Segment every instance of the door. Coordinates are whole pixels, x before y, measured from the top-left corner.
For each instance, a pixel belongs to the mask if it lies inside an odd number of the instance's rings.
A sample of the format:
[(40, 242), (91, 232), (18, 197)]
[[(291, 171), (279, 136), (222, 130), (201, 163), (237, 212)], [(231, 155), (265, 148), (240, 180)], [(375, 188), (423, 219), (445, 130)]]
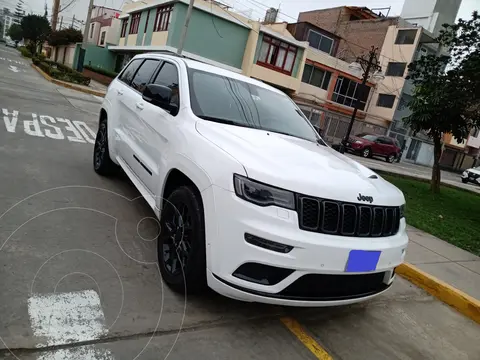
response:
[[(160, 194), (160, 179), (166, 175), (165, 170), (164, 159), (171, 142), (176, 138), (175, 131), (178, 127), (179, 123), (178, 114), (172, 115), (170, 112), (150, 103), (143, 101), (143, 108), (139, 113), (146, 130), (146, 139), (144, 151), (142, 154), (142, 160), (149, 168), (152, 174), (146, 177), (145, 183), (149, 190), (154, 194)], [(175, 104), (180, 110), (179, 75), (178, 67), (173, 63), (165, 60), (151, 82), (158, 85), (166, 86), (172, 89), (172, 96), (171, 103)], [(160, 199), (156, 198), (157, 202)]]
[(377, 137), (373, 142), (371, 146), (372, 148), (372, 153), (376, 155), (384, 155), (385, 150), (384, 149), (384, 142), (382, 139), (382, 137)]
[(129, 63), (117, 80), (113, 81), (108, 91), (107, 95), (112, 104), (111, 108), (109, 124), (114, 124), (115, 138), (115, 153), (130, 165), (130, 162), (127, 161), (129, 152), (129, 146), (128, 144), (132, 135), (129, 132), (129, 128), (128, 123), (129, 119), (128, 112), (128, 101), (127, 97), (129, 93), (131, 82), (139, 67), (143, 61), (143, 59), (136, 59)]
[(147, 186), (152, 175), (152, 165), (148, 161), (147, 151), (148, 143), (147, 133), (149, 130), (143, 121), (144, 115), (145, 102), (142, 97), (143, 90), (152, 78), (155, 71), (160, 64), (160, 60), (156, 59), (144, 59), (135, 74), (129, 87), (124, 92), (123, 99), (125, 110), (124, 116), (126, 117), (125, 123), (127, 138), (127, 153), (124, 159), (141, 182)]

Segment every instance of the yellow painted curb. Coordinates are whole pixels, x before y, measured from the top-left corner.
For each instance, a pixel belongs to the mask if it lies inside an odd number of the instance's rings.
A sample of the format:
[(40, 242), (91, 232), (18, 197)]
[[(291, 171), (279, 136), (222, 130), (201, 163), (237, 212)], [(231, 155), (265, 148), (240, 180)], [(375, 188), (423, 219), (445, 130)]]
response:
[(303, 343), (304, 346), (308, 348), (313, 355), (318, 359), (323, 360), (332, 360), (332, 358), (324, 348), (314, 339), (310, 336), (296, 320), (290, 317), (283, 317), (279, 320)]
[(82, 87), (75, 84), (70, 83), (55, 79), (51, 77), (47, 74), (41, 69), (32, 63), (32, 67), (36, 70), (48, 81), (64, 87), (68, 88), (85, 93), (98, 96), (103, 97), (105, 96), (105, 92), (91, 89), (86, 89)]
[(471, 296), (433, 276), (408, 263), (403, 263), (396, 268), (396, 273), (423, 289), (443, 302), (451, 306), (466, 316), (480, 324), (480, 300), (476, 299)]

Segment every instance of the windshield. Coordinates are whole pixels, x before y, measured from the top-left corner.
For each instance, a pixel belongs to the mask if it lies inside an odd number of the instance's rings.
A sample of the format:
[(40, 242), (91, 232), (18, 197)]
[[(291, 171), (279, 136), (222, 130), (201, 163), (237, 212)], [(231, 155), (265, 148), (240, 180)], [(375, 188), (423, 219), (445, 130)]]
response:
[(288, 96), (239, 80), (211, 73), (193, 69), (189, 69), (191, 106), (195, 115), (206, 120), (215, 121), (238, 126), (253, 128), (279, 133), (312, 141), (323, 142), (308, 120)]
[(370, 141), (374, 141), (378, 138), (376, 136), (368, 134), (360, 134), (356, 136)]

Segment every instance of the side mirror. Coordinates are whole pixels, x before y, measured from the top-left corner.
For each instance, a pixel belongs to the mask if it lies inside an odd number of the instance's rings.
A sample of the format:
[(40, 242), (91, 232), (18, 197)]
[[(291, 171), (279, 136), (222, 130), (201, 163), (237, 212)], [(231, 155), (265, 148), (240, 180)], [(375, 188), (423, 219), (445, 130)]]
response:
[(165, 110), (170, 112), (171, 115), (175, 116), (178, 112), (178, 106), (171, 103), (172, 97), (172, 89), (166, 86), (154, 84), (148, 84), (145, 88), (142, 95), (142, 99), (148, 102)]

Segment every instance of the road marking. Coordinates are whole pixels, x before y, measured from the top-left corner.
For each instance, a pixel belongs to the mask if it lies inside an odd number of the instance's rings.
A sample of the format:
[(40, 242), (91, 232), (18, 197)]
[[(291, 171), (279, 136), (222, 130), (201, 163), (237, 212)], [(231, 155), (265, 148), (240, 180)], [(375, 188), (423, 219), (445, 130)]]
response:
[(53, 346), (94, 340), (106, 335), (108, 331), (105, 325), (104, 313), (101, 306), (100, 299), (96, 291), (92, 290), (84, 290), (75, 292), (43, 294), (33, 294), (28, 300), (28, 311), (32, 329), (34, 334), (41, 342), (36, 347)]
[(9, 70), (14, 71), (12, 72), (18, 73), (19, 71), (19, 69), (15, 66), (10, 65), (9, 68)]
[(308, 349), (315, 355), (317, 359), (324, 360), (333, 360), (333, 358), (329, 355), (327, 351), (322, 348), (303, 328), (295, 319), (288, 317), (283, 317), (280, 320)]
[(114, 358), (110, 350), (106, 349), (96, 348), (93, 346), (84, 346), (84, 347), (68, 349), (61, 349), (43, 354), (37, 358), (40, 360), (79, 360), (77, 359), (86, 360), (113, 360)]
[[(51, 139), (60, 140), (66, 139), (71, 142), (94, 144), (96, 135), (88, 125), (84, 121), (71, 120), (59, 117), (55, 118), (47, 115), (37, 115), (35, 112), (30, 114), (31, 119), (20, 120), (23, 124), (23, 129), (26, 135), (37, 137), (46, 137)], [(10, 111), (4, 108), (2, 109), (5, 126), (8, 133), (15, 133), (17, 129), (17, 124), (19, 121), (19, 111), (16, 110)], [(62, 126), (52, 125), (60, 123), (66, 124)]]

